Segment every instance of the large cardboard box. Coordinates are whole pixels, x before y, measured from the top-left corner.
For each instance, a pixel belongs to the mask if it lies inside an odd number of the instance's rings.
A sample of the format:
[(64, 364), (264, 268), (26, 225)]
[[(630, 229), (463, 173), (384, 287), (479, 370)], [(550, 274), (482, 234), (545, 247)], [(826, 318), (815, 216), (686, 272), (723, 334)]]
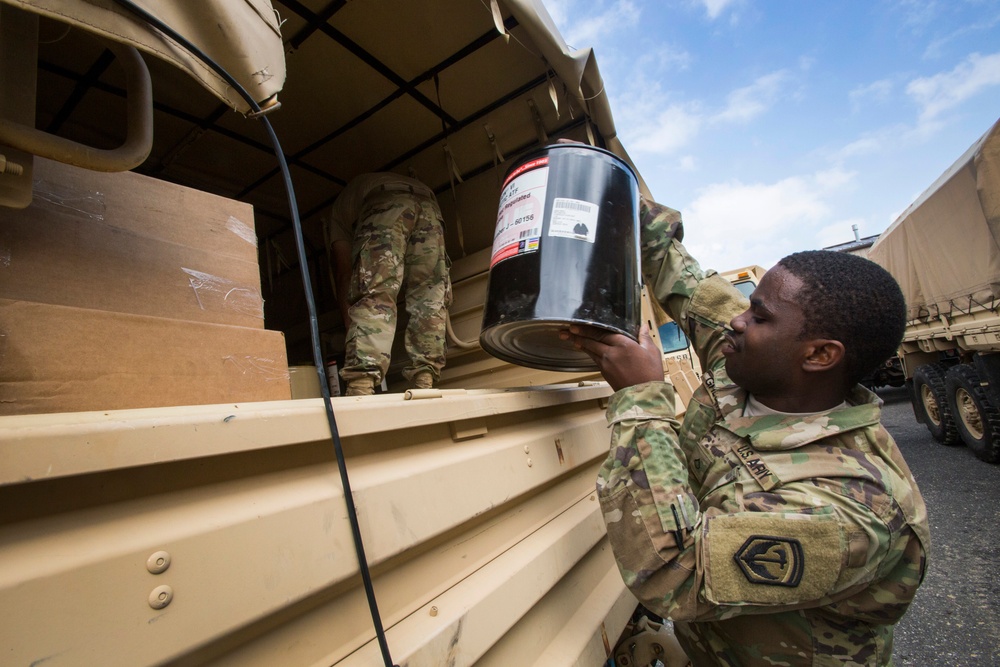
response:
[(0, 298), (238, 326), (263, 328), (263, 305), (252, 207), (247, 204), (136, 174), (94, 172), (39, 158), (35, 162), (33, 203), (24, 210), (0, 208)]
[(290, 399), (289, 377), (283, 334), (275, 331), (0, 299), (0, 415), (100, 410)]

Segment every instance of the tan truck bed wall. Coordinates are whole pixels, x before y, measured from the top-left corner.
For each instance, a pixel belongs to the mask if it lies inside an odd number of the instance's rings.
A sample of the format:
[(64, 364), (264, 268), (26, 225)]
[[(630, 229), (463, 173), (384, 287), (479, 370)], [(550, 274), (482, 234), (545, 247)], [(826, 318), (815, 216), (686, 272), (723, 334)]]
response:
[[(180, 658), (184, 664), (283, 665), (372, 665), (379, 661), (321, 401), (300, 401), (7, 417), (0, 432), (0, 505), (5, 508), (0, 534), (0, 638), (6, 663), (145, 665)], [(334, 401), (379, 604), (394, 661), (414, 665), (601, 664), (606, 657), (603, 634), (615, 641), (636, 603), (623, 585), (607, 543), (593, 479), (609, 445), (603, 413), (609, 388), (594, 386), (501, 391), (451, 391), (438, 398), (407, 400), (400, 394)], [(150, 606), (166, 585), (172, 598), (161, 610)], [(157, 575), (154, 561), (168, 553), (170, 566)]]
[(907, 302), (908, 317), (914, 327), (938, 319), (939, 315), (954, 316), (989, 307), (1000, 294), (1000, 124), (994, 126), (900, 216), (871, 249), (868, 257), (890, 271), (900, 284)]

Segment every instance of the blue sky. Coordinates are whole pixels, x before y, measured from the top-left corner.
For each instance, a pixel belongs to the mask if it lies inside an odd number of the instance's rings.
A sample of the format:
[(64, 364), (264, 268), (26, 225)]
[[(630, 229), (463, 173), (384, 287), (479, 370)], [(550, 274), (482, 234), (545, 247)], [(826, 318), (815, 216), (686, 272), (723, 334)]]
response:
[(852, 224), (865, 236), (881, 233), (929, 185), (1000, 117), (1000, 0), (544, 0), (569, 45), (594, 48), (621, 138), (657, 200), (683, 212), (686, 245), (705, 267), (726, 270), (754, 263), (769, 267), (789, 252), (820, 248), (853, 239)]

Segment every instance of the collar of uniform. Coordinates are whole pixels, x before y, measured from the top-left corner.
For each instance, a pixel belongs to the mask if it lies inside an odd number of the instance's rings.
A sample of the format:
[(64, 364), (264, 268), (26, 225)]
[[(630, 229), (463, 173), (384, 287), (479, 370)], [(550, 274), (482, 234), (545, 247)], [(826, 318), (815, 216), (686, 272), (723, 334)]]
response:
[[(738, 388), (717, 389), (717, 397), (722, 408), (723, 400), (725, 404), (722, 426), (738, 436), (749, 439), (755, 448), (762, 451), (772, 451), (793, 449), (844, 432), (879, 424), (881, 399), (858, 384), (848, 396), (849, 407), (806, 417), (783, 417), (779, 415), (766, 415), (758, 417), (742, 417), (747, 397), (746, 392)], [(727, 409), (729, 404), (739, 409)]]

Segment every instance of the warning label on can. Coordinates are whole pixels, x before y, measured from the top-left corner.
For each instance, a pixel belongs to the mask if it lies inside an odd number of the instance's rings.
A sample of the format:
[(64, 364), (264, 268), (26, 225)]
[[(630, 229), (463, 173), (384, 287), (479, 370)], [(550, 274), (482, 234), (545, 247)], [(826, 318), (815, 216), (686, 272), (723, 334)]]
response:
[(537, 251), (539, 246), (549, 170), (547, 156), (522, 165), (507, 181), (501, 194), (490, 264), (491, 268), (499, 261), (525, 253)]
[(554, 236), (578, 239), (591, 243), (595, 243), (599, 205), (581, 200), (556, 197), (554, 200), (549, 229), (549, 236)]

